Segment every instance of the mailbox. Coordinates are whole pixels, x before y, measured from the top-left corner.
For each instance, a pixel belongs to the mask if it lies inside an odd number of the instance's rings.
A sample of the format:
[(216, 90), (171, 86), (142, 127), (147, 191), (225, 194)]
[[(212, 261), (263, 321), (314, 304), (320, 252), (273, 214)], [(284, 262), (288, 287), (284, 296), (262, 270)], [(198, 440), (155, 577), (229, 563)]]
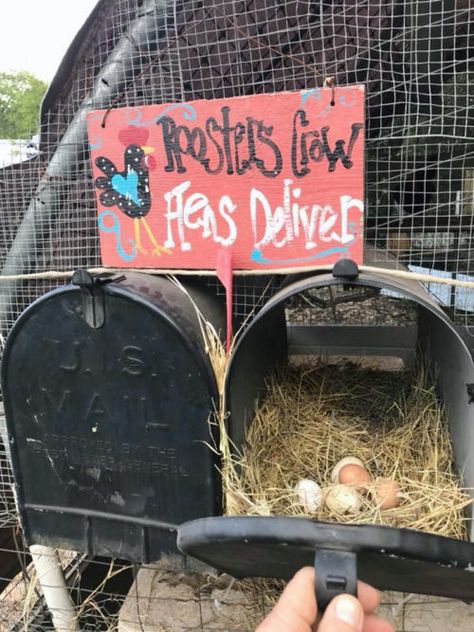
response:
[(3, 391), (20, 515), (28, 542), (139, 561), (158, 559), (163, 552), (176, 552), (176, 526), (187, 519), (217, 514), (220, 506), (220, 486), (213, 452), (208, 446), (213, 440), (209, 421), (217, 396), (214, 375), (205, 351), (196, 308), (219, 329), (223, 324), (223, 309), (215, 297), (195, 283), (184, 292), (168, 279), (133, 272), (121, 278), (95, 278), (79, 270), (71, 284), (55, 290), (38, 299), (20, 317), (11, 332), (5, 348), (2, 370)]
[[(288, 579), (302, 566), (315, 563), (318, 601), (321, 610), (337, 592), (355, 592), (357, 577), (383, 589), (437, 595), (474, 602), (474, 527), (469, 542), (403, 529), (361, 524), (330, 524), (306, 519), (277, 517), (212, 517), (189, 522), (179, 527), (178, 543), (182, 551), (237, 577), (261, 576)], [(268, 377), (287, 356), (285, 305), (300, 293), (319, 288), (359, 289), (370, 288), (387, 291), (409, 300), (418, 308), (418, 346), (431, 364), (440, 399), (446, 410), (456, 466), (463, 478), (464, 486), (474, 492), (474, 366), (470, 352), (449, 319), (419, 283), (394, 278), (382, 272), (359, 274), (354, 263), (340, 261), (331, 273), (292, 280), (269, 300), (238, 340), (231, 358), (226, 383), (230, 438), (237, 449), (243, 445), (246, 427), (253, 417), (256, 402), (265, 390)], [(474, 523), (472, 505), (466, 515), (471, 527)]]

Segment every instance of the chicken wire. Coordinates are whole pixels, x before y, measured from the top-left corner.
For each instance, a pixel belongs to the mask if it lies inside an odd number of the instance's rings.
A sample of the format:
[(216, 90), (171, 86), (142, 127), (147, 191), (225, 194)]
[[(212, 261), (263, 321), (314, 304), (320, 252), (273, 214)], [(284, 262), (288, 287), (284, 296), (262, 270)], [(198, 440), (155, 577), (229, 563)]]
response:
[[(354, 83), (366, 83), (366, 244), (375, 245), (377, 262), (389, 262), (393, 256), (412, 269), (464, 280), (474, 276), (474, 77), (472, 25), (474, 6), (471, 0), (318, 0), (174, 0), (101, 0), (67, 55), (43, 103), (37, 156), (0, 170), (0, 267), (2, 275), (100, 266), (95, 197), (85, 133), (85, 113), (90, 110), (309, 89), (322, 85), (325, 79), (333, 76), (336, 87)], [(63, 281), (30, 279), (0, 284), (0, 321), (3, 341), (21, 311), (34, 299)], [(234, 308), (238, 315), (248, 315), (265, 289), (268, 296), (280, 283), (246, 279), (237, 281)], [(0, 451), (0, 525), (17, 524), (7, 452)], [(474, 326), (474, 300), (458, 289), (446, 296), (433, 286), (432, 292), (448, 306), (457, 323)], [(0, 430), (4, 433), (5, 423), (0, 417)]]
[[(378, 260), (382, 262), (394, 254), (404, 264), (447, 273), (451, 276), (474, 275), (471, 246), (474, 214), (474, 133), (473, 44), (471, 36), (472, 5), (468, 0), (442, 1), (343, 0), (312, 2), (301, 0), (196, 1), (172, 2), (153, 0), (102, 0), (67, 57), (43, 104), (38, 157), (2, 170), (0, 180), (0, 206), (3, 216), (0, 238), (0, 263), (4, 274), (50, 270), (65, 270), (100, 265), (95, 198), (86, 143), (84, 114), (87, 110), (226, 97), (320, 87), (326, 77), (335, 77), (336, 87), (361, 81), (367, 85), (366, 242), (378, 246)], [(0, 313), (3, 331), (7, 333), (21, 309), (41, 292), (57, 284), (29, 281), (0, 287)], [(460, 324), (474, 325), (474, 305), (455, 294), (450, 303)], [(256, 294), (244, 282), (236, 294), (236, 310), (248, 312)]]
[[(226, 575), (217, 576), (211, 569), (200, 573), (190, 569), (178, 569), (162, 563), (144, 565), (139, 568), (125, 562), (97, 559), (91, 562), (65, 551), (59, 551), (59, 557), (74, 606), (74, 615), (81, 632), (133, 632), (137, 631), (160, 632), (214, 631), (219, 632), (253, 632), (257, 624), (264, 618), (277, 595), (281, 582), (274, 582), (275, 590), (267, 590), (265, 596), (258, 580), (236, 581)], [(24, 569), (0, 596), (0, 629), (12, 632), (20, 632), (25, 629), (45, 632), (54, 630), (52, 619), (44, 604), (33, 566), (25, 562)], [(93, 575), (95, 581), (85, 580), (86, 575)]]

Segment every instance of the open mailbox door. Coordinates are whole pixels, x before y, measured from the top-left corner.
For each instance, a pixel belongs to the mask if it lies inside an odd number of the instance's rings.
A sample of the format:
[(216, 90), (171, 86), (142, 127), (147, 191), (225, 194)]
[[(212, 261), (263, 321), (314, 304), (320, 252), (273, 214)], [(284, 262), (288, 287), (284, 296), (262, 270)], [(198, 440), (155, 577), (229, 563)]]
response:
[(309, 519), (277, 517), (223, 517), (197, 520), (182, 525), (178, 531), (178, 547), (185, 553), (237, 578), (254, 577), (270, 577), (288, 580), (302, 567), (316, 565), (316, 591), (319, 610), (323, 610), (333, 597), (341, 593), (356, 594), (356, 581), (360, 579), (380, 589), (440, 596), (474, 602), (474, 545), (468, 542), (401, 529), (369, 525), (350, 525), (315, 522)]

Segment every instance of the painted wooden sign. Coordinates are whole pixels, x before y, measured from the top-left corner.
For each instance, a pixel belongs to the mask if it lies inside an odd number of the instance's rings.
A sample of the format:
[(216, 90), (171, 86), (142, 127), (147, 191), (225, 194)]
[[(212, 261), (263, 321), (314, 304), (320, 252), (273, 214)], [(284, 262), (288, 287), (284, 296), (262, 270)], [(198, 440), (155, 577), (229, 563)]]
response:
[(91, 112), (87, 120), (97, 202), (102, 260), (105, 266), (178, 269), (215, 269), (218, 252), (225, 248), (231, 252), (234, 269), (269, 271), (333, 263), (343, 256), (362, 261), (364, 194), (364, 86), (262, 95)]

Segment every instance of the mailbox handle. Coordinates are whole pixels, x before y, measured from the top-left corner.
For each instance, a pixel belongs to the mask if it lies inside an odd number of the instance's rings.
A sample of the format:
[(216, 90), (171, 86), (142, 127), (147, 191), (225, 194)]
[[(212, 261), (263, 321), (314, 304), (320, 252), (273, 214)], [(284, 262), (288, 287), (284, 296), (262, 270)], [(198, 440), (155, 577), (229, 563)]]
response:
[(323, 612), (334, 597), (340, 594), (349, 594), (357, 597), (357, 554), (353, 552), (347, 551), (327, 549), (317, 549), (315, 555), (315, 582), (316, 598), (319, 612)]
[(74, 274), (72, 278), (71, 283), (80, 287), (82, 292), (83, 317), (87, 324), (92, 328), (97, 329), (102, 327), (105, 322), (105, 301), (102, 286), (113, 282), (117, 283), (125, 279), (125, 276), (121, 276), (93, 277), (91, 273), (86, 270), (78, 269)]

